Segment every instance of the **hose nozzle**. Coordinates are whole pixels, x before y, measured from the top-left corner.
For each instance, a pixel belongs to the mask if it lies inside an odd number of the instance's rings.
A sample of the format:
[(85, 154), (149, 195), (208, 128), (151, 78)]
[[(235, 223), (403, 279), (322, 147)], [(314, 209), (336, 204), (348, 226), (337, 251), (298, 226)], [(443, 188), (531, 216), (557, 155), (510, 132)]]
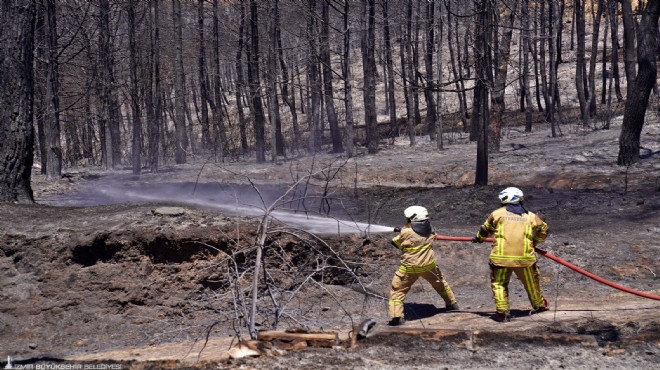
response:
[(402, 229), (398, 227), (394, 227), (396, 228), (393, 228), (393, 232), (400, 232), (401, 230)]

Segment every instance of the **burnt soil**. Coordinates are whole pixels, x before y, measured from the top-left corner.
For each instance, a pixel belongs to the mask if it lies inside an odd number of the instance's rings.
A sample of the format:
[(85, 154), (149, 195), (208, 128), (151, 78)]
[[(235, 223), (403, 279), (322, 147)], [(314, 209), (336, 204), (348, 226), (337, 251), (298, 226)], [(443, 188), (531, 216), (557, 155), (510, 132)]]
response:
[[(545, 130), (533, 135), (512, 131), (504, 140), (503, 153), (492, 156), (491, 186), (472, 187), (474, 144), (459, 137), (438, 154), (428, 142), (409, 149), (405, 144), (384, 147), (379, 154), (346, 160), (327, 155), (284, 159), (273, 165), (250, 162), (194, 163), (184, 166), (164, 166), (159, 173), (134, 176), (126, 169), (110, 173), (76, 168), (55, 183), (33, 175), (37, 205), (0, 204), (0, 360), (11, 356), (15, 364), (114, 364), (126, 368), (401, 368), (658, 368), (660, 364), (660, 302), (609, 288), (539, 256), (543, 290), (552, 310), (532, 315), (522, 285), (513, 277), (510, 290), (513, 320), (503, 324), (495, 322), (488, 278), (488, 244), (437, 241), (435, 245), (439, 265), (455, 292), (462, 310), (445, 313), (444, 304), (426, 282), (417, 282), (406, 299), (407, 323), (400, 329), (387, 328), (387, 297), (391, 278), (398, 265), (398, 251), (388, 243), (393, 234), (368, 232), (311, 235), (277, 220), (269, 227), (264, 258), (269, 276), (261, 286), (256, 328), (338, 331), (340, 344), (332, 348), (308, 348), (292, 351), (266, 351), (259, 357), (232, 359), (225, 354), (233, 340), (249, 338), (239, 297), (249, 297), (259, 218), (166, 196), (143, 201), (107, 199), (94, 206), (94, 190), (124, 184), (137, 188), (158, 184), (199, 183), (225, 191), (227, 184), (240, 184), (243, 194), (256, 187), (268, 202), (295, 180), (313, 172), (306, 189), (328, 197), (326, 203), (310, 199), (303, 208), (379, 225), (400, 226), (402, 210), (413, 203), (427, 206), (440, 235), (471, 236), (497, 204), (496, 194), (504, 186), (517, 185), (525, 191), (527, 208), (543, 216), (552, 232), (541, 248), (615, 283), (657, 295), (660, 291), (660, 219), (658, 141), (659, 124), (645, 125), (648, 156), (630, 169), (613, 165), (615, 131), (573, 131), (560, 140), (551, 139)], [(351, 347), (350, 328), (369, 317), (377, 322), (372, 334)], [(416, 329), (446, 331), (439, 337), (405, 331)], [(273, 299), (282, 307), (276, 322)], [(315, 171), (327, 165), (341, 170)]]

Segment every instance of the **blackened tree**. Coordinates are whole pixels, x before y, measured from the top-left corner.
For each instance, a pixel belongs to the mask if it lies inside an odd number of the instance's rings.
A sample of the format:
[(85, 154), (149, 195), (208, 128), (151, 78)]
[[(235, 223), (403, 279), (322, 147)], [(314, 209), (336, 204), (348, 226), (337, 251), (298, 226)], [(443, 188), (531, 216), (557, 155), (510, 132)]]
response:
[(175, 35), (175, 58), (173, 67), (175, 76), (174, 86), (175, 96), (175, 114), (174, 118), (175, 134), (175, 160), (177, 164), (181, 164), (186, 163), (188, 145), (185, 122), (186, 97), (185, 88), (185, 77), (183, 63), (182, 12), (180, 0), (174, 0), (172, 4), (173, 8), (172, 16)]
[(628, 81), (627, 97), (625, 106), (623, 123), (619, 139), (619, 150), (617, 162), (620, 165), (631, 165), (639, 160), (640, 138), (650, 93), (656, 81), (657, 74), (658, 40), (657, 34), (658, 28), (658, 19), (660, 15), (660, 2), (656, 0), (649, 0), (641, 9), (642, 16), (637, 33), (637, 74), (635, 79)]
[(376, 87), (376, 70), (375, 47), (375, 0), (369, 0), (365, 2), (366, 29), (363, 35), (362, 46), (362, 52), (364, 80), (363, 101), (364, 101), (367, 147), (369, 153), (374, 153), (378, 152), (378, 143), (379, 137), (377, 123), (377, 117), (375, 93)]
[(493, 88), (491, 96), (492, 112), (489, 123), (488, 144), (488, 148), (490, 152), (499, 152), (500, 148), (500, 141), (502, 125), (502, 117), (505, 110), (505, 99), (504, 99), (508, 68), (510, 56), (510, 48), (512, 36), (513, 24), (517, 8), (518, 0), (511, 3), (501, 3), (499, 12), (494, 12), (498, 22), (502, 22), (502, 27), (501, 36), (498, 35), (499, 24), (495, 23), (494, 37), (499, 37), (495, 43), (497, 48), (494, 52), (494, 75)]
[(251, 105), (254, 122), (254, 130), (256, 149), (256, 161), (260, 163), (265, 162), (265, 117), (261, 95), (260, 77), (259, 68), (259, 58), (258, 5), (256, 0), (250, 0), (249, 4), (250, 8), (250, 17), (249, 22), (250, 38), (248, 70), (248, 77), (252, 107)]
[(142, 129), (141, 106), (141, 99), (139, 90), (138, 71), (138, 54), (136, 42), (136, 0), (130, 0), (128, 4), (128, 21), (129, 41), (130, 63), (130, 101), (132, 116), (132, 170), (133, 174), (140, 174), (142, 165)]
[(344, 99), (346, 128), (345, 143), (344, 147), (349, 158), (355, 156), (354, 135), (353, 102), (352, 97), (352, 90), (351, 63), (352, 59), (351, 55), (350, 38), (351, 35), (349, 22), (350, 6), (350, 1), (344, 2), (343, 19), (344, 34), (343, 43), (343, 57), (342, 72), (344, 83)]
[(45, 82), (46, 88), (44, 108), (45, 124), (45, 143), (42, 144), (46, 147), (46, 174), (49, 179), (60, 179), (62, 171), (62, 157), (60, 121), (60, 110), (59, 75), (57, 23), (56, 10), (56, 2), (53, 0), (47, 0), (44, 4), (45, 12), (46, 34), (47, 65), (46, 80)]
[(475, 175), (475, 185), (480, 186), (484, 186), (488, 184), (488, 154), (489, 92), (493, 80), (492, 73), (492, 53), (491, 48), (492, 42), (493, 6), (491, 0), (479, 0), (475, 2), (478, 13), (476, 36), (475, 55), (477, 62), (476, 70), (477, 78), (475, 93), (475, 99), (473, 103), (473, 119), (476, 123), (478, 136), (477, 141), (477, 159)]
[(322, 11), (322, 20), (319, 41), (320, 55), (322, 66), (324, 100), (326, 109), (326, 113), (331, 133), (332, 143), (334, 153), (339, 153), (343, 152), (342, 139), (334, 101), (333, 84), (333, 72), (331, 64), (329, 39), (330, 35), (330, 21), (329, 12), (330, 8), (328, 0), (321, 3)]
[(322, 142), (322, 130), (321, 125), (322, 115), (321, 108), (322, 104), (321, 85), (322, 81), (319, 72), (318, 39), (318, 21), (316, 11), (317, 5), (316, 0), (308, 0), (308, 9), (310, 16), (307, 21), (307, 35), (308, 41), (307, 45), (308, 49), (307, 62), (307, 80), (310, 99), (309, 104), (308, 118), (309, 138), (308, 149), (310, 153), (315, 153), (320, 150)]
[(31, 0), (19, 0), (11, 2), (2, 2), (0, 16), (0, 51), (0, 84), (4, 91), (0, 96), (0, 202), (33, 203), (33, 195), (30, 183), (31, 169), (33, 161), (33, 146), (34, 136), (32, 124), (33, 114), (33, 54), (34, 42), (35, 2)]
[[(389, 14), (389, 0), (384, 0), (382, 4), (383, 24), (383, 35), (385, 46), (385, 57), (387, 76), (387, 105), (390, 122), (390, 128), (389, 137), (393, 139), (398, 133), (396, 110), (395, 89), (393, 55), (391, 38)], [(346, 33), (349, 30), (348, 25), (346, 25)]]

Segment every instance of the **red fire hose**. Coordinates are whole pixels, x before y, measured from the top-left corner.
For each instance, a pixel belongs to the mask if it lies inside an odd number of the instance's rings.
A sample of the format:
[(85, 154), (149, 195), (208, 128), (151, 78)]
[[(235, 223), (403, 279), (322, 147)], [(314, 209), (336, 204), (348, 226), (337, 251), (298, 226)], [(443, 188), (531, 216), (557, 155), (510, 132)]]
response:
[[(660, 296), (655, 295), (648, 293), (639, 291), (625, 287), (602, 278), (568, 262), (563, 260), (556, 256), (544, 250), (535, 247), (535, 251), (543, 256), (552, 260), (571, 269), (596, 281), (622, 291), (643, 297), (655, 300), (660, 300)], [(459, 241), (470, 241), (473, 239), (469, 237), (454, 237), (450, 236), (436, 235), (436, 240)], [(483, 241), (493, 242), (493, 238), (487, 238)]]

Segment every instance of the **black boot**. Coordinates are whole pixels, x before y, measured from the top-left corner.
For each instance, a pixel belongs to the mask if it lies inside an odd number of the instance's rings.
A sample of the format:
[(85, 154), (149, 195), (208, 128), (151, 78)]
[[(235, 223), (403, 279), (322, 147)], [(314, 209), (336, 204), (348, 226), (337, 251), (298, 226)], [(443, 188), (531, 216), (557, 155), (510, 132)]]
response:
[(498, 322), (509, 322), (510, 320), (510, 314), (507, 312), (497, 312), (495, 316), (494, 320)]
[(391, 319), (388, 324), (390, 326), (397, 326), (401, 325), (405, 323), (405, 319), (402, 317), (395, 317)]
[(544, 297), (542, 305), (536, 308), (534, 308), (535, 313), (539, 313), (544, 312), (549, 310), (549, 304), (547, 300)]

